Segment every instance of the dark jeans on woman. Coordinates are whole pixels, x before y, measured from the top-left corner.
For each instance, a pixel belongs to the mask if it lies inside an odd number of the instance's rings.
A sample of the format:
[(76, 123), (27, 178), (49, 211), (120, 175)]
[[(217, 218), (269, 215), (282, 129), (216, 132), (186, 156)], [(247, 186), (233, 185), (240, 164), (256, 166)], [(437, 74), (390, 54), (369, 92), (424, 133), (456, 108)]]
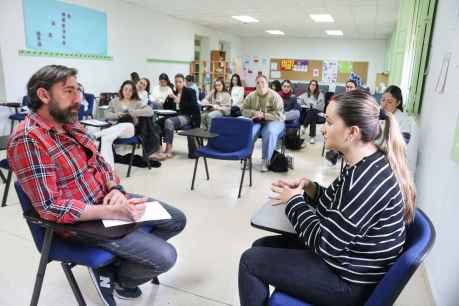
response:
[(240, 260), (239, 273), (239, 291), (241, 306), (265, 306), (269, 297), (269, 285), (294, 297), (317, 306), (358, 306), (364, 303), (373, 290), (374, 286), (361, 286), (352, 284), (342, 279), (317, 255), (305, 247), (296, 237), (274, 236), (258, 239), (249, 250), (244, 252)]
[[(177, 253), (174, 247), (166, 241), (178, 234), (184, 229), (186, 222), (186, 217), (180, 210), (161, 202), (164, 208), (170, 213), (171, 219), (144, 222), (142, 227), (120, 239), (114, 240), (108, 240), (88, 239), (85, 237), (74, 237), (70, 239), (86, 245), (99, 247), (108, 250), (118, 257), (111, 266), (115, 276), (114, 281), (125, 288), (134, 288), (146, 282), (167, 271), (175, 264), (177, 257)], [(152, 198), (148, 201), (154, 201)]]
[(319, 116), (317, 115), (321, 112), (315, 109), (311, 108), (309, 109), (302, 109), (301, 115), (300, 119), (306, 129), (309, 125), (309, 136), (311, 137), (315, 137), (316, 135), (316, 126)]

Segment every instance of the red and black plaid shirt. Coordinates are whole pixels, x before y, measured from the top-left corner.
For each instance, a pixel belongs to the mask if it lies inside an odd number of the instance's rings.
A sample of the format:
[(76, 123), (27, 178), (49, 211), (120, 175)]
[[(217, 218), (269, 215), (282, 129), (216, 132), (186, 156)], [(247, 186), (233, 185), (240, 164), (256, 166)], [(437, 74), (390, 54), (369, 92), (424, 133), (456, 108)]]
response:
[(108, 191), (107, 184), (111, 182), (118, 184), (119, 179), (112, 170), (111, 166), (104, 161), (93, 142), (86, 134), (84, 129), (79, 123), (64, 125), (65, 133), (58, 133), (53, 125), (34, 112), (28, 116), (18, 126), (10, 137), (7, 149), (9, 163), (23, 189), (41, 218), (59, 223), (72, 223), (78, 221), (86, 205), (101, 204), (104, 197)]

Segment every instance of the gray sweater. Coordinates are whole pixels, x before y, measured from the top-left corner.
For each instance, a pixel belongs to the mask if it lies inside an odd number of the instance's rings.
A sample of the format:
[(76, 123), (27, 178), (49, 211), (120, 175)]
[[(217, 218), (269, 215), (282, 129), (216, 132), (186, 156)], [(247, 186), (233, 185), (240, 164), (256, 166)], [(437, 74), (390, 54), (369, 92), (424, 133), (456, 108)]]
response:
[(119, 119), (119, 113), (127, 114), (131, 115), (134, 120), (134, 124), (138, 124), (138, 117), (150, 117), (154, 115), (153, 111), (151, 107), (143, 104), (141, 100), (132, 100), (128, 103), (126, 108), (119, 98), (115, 98), (110, 101), (109, 107), (106, 112), (106, 120), (115, 120)]
[(298, 97), (298, 103), (299, 101), (301, 107), (312, 108), (322, 112), (324, 111), (325, 103), (325, 101), (323, 93), (319, 93), (318, 99), (317, 97), (316, 99), (314, 95), (312, 95), (308, 97), (308, 93), (306, 92), (304, 93)]

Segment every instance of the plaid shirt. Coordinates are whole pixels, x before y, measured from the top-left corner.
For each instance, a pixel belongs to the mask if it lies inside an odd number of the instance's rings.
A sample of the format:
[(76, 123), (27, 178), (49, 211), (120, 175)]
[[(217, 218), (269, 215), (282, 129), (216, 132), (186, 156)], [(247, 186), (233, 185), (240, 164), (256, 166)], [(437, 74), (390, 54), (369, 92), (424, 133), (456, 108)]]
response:
[(86, 134), (84, 129), (79, 123), (64, 125), (65, 133), (58, 133), (55, 127), (36, 113), (32, 113), (21, 122), (10, 137), (7, 148), (7, 152), (9, 163), (23, 189), (41, 218), (59, 223), (73, 223), (79, 220), (80, 215), (87, 205), (100, 204), (108, 191), (107, 183), (112, 182), (118, 185), (119, 179), (98, 152), (94, 143)]

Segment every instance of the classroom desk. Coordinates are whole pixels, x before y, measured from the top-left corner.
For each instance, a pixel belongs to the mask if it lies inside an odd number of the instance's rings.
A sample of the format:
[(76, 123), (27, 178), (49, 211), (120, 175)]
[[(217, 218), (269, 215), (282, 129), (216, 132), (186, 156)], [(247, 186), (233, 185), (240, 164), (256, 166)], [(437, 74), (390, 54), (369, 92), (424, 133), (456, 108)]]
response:
[(251, 226), (260, 229), (275, 233), (280, 234), (291, 236), (296, 236), (296, 233), (285, 213), (286, 204), (283, 204), (274, 206), (272, 205), (273, 201), (269, 200), (255, 213), (251, 219)]
[(191, 137), (195, 138), (199, 146), (203, 146), (204, 144), (204, 139), (208, 139), (217, 137), (218, 135), (219, 134), (208, 132), (208, 131), (201, 128), (193, 128), (195, 129), (183, 130), (178, 132), (178, 135)]

